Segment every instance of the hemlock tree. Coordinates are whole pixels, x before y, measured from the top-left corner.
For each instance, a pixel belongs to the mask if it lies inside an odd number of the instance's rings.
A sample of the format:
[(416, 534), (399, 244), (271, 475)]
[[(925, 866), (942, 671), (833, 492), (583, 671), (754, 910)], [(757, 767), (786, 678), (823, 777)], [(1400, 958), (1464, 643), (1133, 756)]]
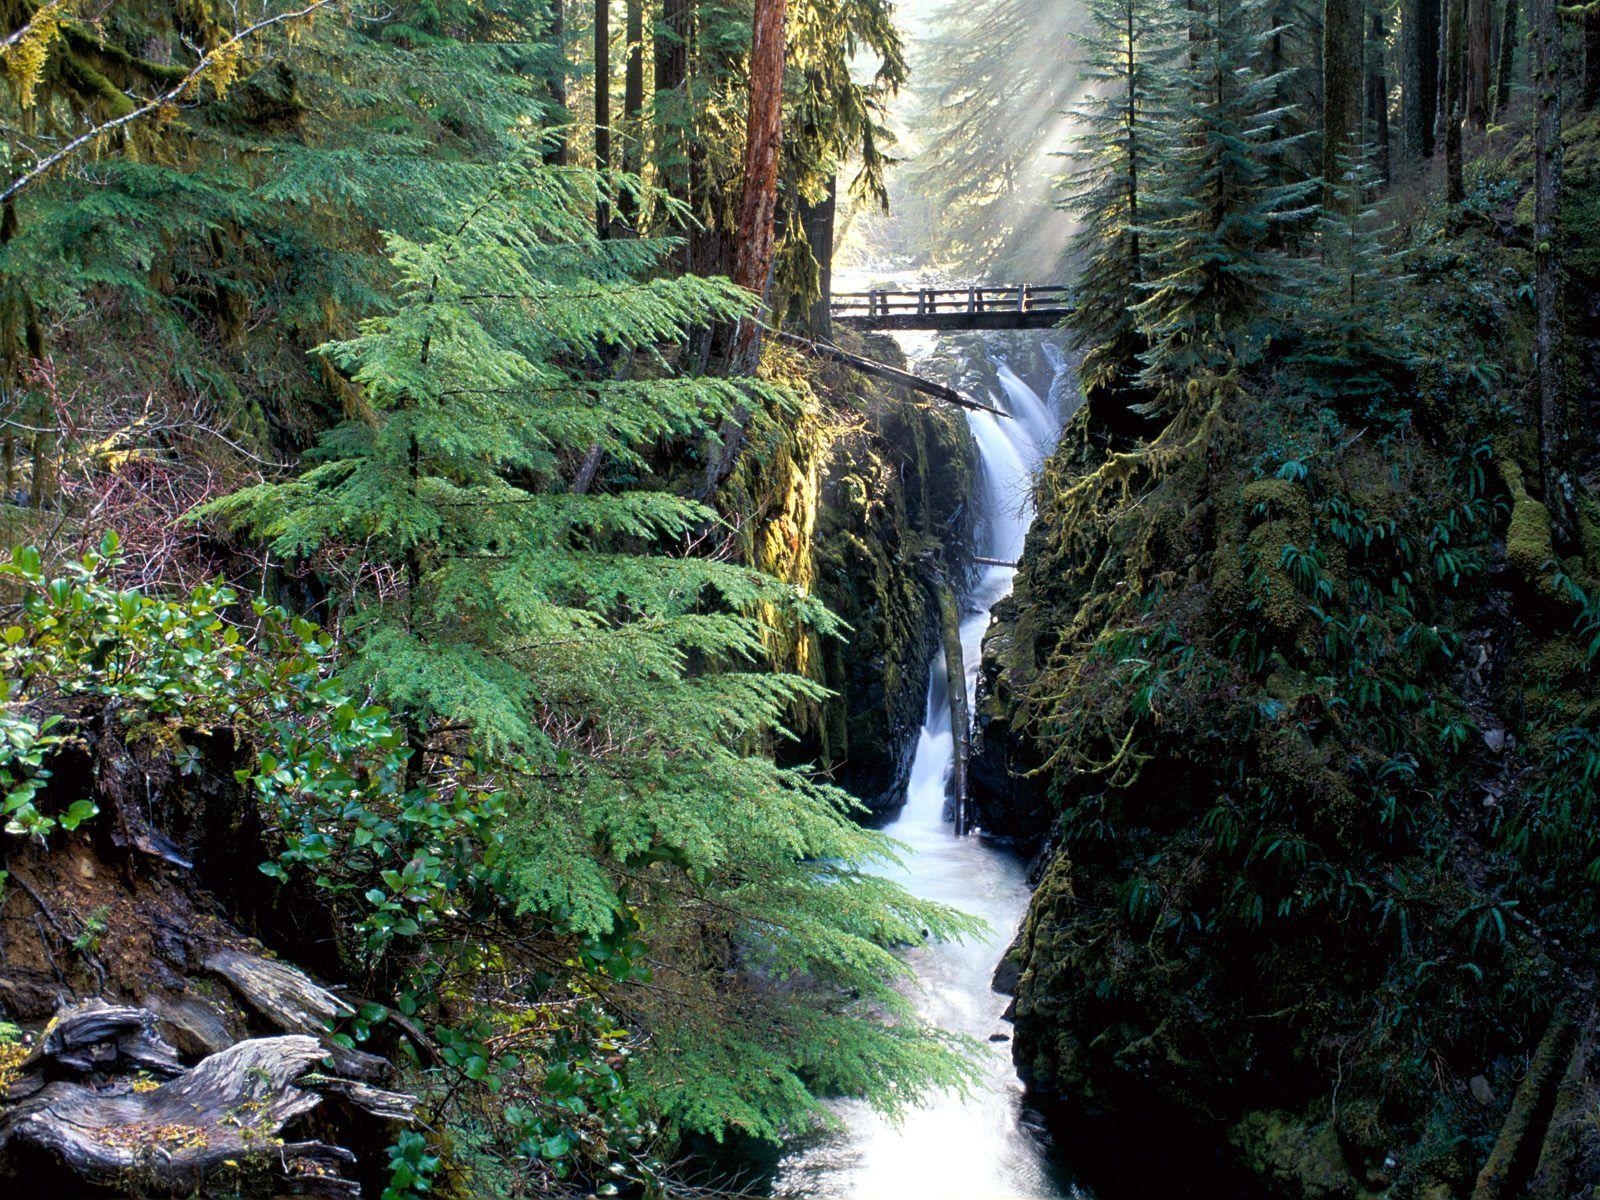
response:
[(1170, 7), (1161, 0), (1093, 0), (1088, 9), (1091, 27), (1083, 37), (1085, 72), (1093, 90), (1073, 111), (1083, 131), (1069, 157), (1071, 165), (1063, 207), (1079, 221), (1072, 245), (1078, 271), (1073, 299), (1072, 337), (1084, 354), (1080, 375), (1086, 391), (1123, 391), (1132, 384), (1145, 343), (1130, 307), (1149, 273), (1150, 249), (1143, 225), (1148, 218), (1145, 196), (1159, 148), (1159, 131), (1165, 117), (1179, 45)]
[[(814, 684), (766, 668), (762, 620), (800, 619), (827, 633), (836, 625), (814, 602), (756, 571), (689, 555), (684, 545), (715, 517), (655, 475), (651, 451), (665, 439), (685, 446), (740, 407), (792, 401), (755, 381), (682, 377), (670, 363), (685, 329), (744, 317), (753, 297), (725, 280), (644, 278), (671, 252), (669, 242), (601, 238), (592, 217), (606, 182), (591, 172), (520, 161), (465, 198), (433, 237), (388, 239), (398, 279), (396, 308), (323, 351), (359, 384), (366, 412), (325, 437), (319, 462), (296, 479), (238, 493), (215, 510), (258, 531), (282, 557), (349, 560), (349, 577), (368, 581), (344, 630), (354, 649), (346, 677), (409, 720), (415, 785), (476, 771), (474, 786), (503, 792), (507, 824), (485, 873), (496, 893), (467, 947), (429, 947), (436, 977), (425, 997), (470, 994), (493, 1011), (496, 980), (536, 977), (528, 937), (626, 938), (628, 970), (585, 976), (581, 993), (599, 996), (642, 1041), (629, 1084), (668, 1129), (778, 1137), (817, 1118), (819, 1093), (860, 1095), (892, 1107), (964, 1076), (957, 1047), (913, 1018), (894, 985), (905, 973), (891, 946), (959, 932), (966, 923), (863, 872), (888, 844), (850, 819), (848, 797), (774, 763), (764, 750), (791, 702), (819, 694)], [(611, 467), (582, 495), (567, 482), (596, 445)], [(599, 362), (625, 356), (631, 371), (601, 370)]]

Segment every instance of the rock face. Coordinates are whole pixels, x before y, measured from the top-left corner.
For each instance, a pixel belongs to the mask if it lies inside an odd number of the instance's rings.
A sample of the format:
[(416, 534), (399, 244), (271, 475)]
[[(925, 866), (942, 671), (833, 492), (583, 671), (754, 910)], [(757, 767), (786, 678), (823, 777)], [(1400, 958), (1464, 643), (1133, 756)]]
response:
[[(930, 567), (960, 577), (969, 551), (970, 517), (965, 503), (975, 471), (975, 452), (961, 414), (905, 398), (857, 376), (830, 369), (821, 378), (832, 406), (858, 410), (849, 431), (830, 441), (819, 470), (811, 546), (814, 593), (850, 627), (842, 639), (821, 639), (814, 649), (815, 676), (836, 694), (799, 723), (800, 744), (781, 751), (790, 761), (818, 763), (830, 778), (861, 801), (874, 821), (888, 817), (903, 803), (916, 736), (923, 722), (928, 668), (937, 642), (938, 620), (927, 582)], [(880, 361), (903, 363), (897, 347), (886, 337), (851, 342), (851, 348)]]
[[(1426, 356), (1375, 364), (1360, 406), (1276, 380), (1209, 392), (1197, 381), (1171, 439), (1129, 451), (1084, 413), (1049, 466), (1015, 595), (986, 640), (974, 785), (984, 826), (1045, 840), (1038, 890), (1000, 980), (1015, 987), (1015, 1057), (1036, 1105), (1065, 1130), (1091, 1122), (1149, 1139), (1152, 1126), (1181, 1125), (1275, 1200), (1451, 1200), (1588, 1195), (1600, 1182), (1600, 1133), (1575, 1115), (1600, 1097), (1592, 863), (1600, 719), (1592, 642), (1600, 580), (1594, 476), (1575, 484), (1573, 531), (1563, 544), (1533, 494), (1537, 448), (1520, 420), (1518, 366), (1499, 388), (1464, 383), (1453, 362), (1525, 363), (1528, 329), (1509, 282), (1473, 292), (1475, 281), (1524, 277), (1526, 251), (1469, 232), (1470, 243), (1423, 250), (1411, 328), (1427, 340)], [(1037, 792), (1016, 788), (1018, 768), (1037, 769)]]
[(1028, 648), (1020, 640), (1017, 599), (1014, 595), (995, 607), (993, 623), (984, 638), (977, 692), (969, 776), (975, 824), (990, 836), (1011, 842), (1026, 854), (1034, 850), (1048, 836), (1050, 815), (1042, 786), (1033, 773), (1040, 764), (1032, 746), (1020, 727), (1022, 715), (1016, 708), (1018, 674), (1026, 672), (1026, 663), (1020, 660)]

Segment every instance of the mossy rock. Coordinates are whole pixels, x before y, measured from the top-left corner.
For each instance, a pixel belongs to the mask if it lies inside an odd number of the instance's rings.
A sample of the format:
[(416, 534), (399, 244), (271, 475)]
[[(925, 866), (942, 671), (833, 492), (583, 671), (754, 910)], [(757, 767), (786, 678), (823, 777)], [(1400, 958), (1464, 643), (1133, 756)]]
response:
[(1527, 493), (1521, 468), (1511, 459), (1502, 459), (1499, 464), (1500, 475), (1511, 497), (1512, 509), (1505, 540), (1507, 561), (1530, 586), (1543, 590), (1549, 590), (1545, 567), (1554, 557), (1551, 517), (1545, 505)]
[(1270, 1188), (1274, 1196), (1290, 1200), (1367, 1200), (1374, 1195), (1365, 1189), (1347, 1163), (1334, 1126), (1326, 1122), (1311, 1124), (1292, 1114), (1276, 1111), (1259, 1111), (1248, 1114), (1230, 1131), (1230, 1141), (1242, 1162)]

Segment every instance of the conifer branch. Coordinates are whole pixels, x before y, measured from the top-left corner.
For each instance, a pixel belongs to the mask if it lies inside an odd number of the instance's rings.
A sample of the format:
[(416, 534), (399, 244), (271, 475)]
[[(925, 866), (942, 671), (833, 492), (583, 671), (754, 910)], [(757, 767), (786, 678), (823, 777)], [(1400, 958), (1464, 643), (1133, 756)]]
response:
[[(274, 27), (307, 18), (324, 9), (342, 5), (346, 0), (311, 0), (300, 8), (265, 18), (237, 31), (202, 56), (191, 70), (171, 87), (128, 112), (93, 127), (43, 158), (0, 191), (0, 204), (9, 203), (23, 190), (84, 148), (104, 137), (176, 102), (199, 83), (208, 70), (238, 53), (243, 42)], [(27, 31), (25, 27), (12, 36), (20, 38)]]

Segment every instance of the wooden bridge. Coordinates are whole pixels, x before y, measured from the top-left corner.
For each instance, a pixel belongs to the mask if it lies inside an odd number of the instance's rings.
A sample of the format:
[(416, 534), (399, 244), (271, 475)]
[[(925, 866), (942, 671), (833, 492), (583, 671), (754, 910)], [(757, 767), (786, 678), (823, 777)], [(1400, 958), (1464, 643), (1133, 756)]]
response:
[(923, 330), (946, 331), (1039, 329), (1057, 326), (1067, 315), (1068, 287), (1057, 285), (1023, 285), (1012, 287), (925, 288), (912, 291), (871, 290), (866, 292), (833, 294), (830, 307), (831, 321), (845, 327), (863, 330)]

